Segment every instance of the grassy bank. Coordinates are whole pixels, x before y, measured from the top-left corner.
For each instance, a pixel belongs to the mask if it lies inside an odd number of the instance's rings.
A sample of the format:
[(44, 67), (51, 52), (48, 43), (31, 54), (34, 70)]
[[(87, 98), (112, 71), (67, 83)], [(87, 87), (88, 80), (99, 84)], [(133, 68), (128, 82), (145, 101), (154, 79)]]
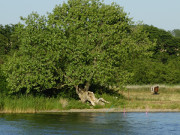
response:
[(128, 87), (126, 92), (123, 93), (124, 96), (128, 98), (128, 99), (126, 102), (126, 108), (135, 109), (172, 109), (179, 109), (180, 111), (180, 86), (168, 86), (162, 85), (161, 87), (160, 85), (159, 93), (158, 95), (154, 95), (150, 92), (150, 88), (149, 86), (139, 87), (138, 86), (134, 87)]
[(34, 113), (44, 111), (58, 111), (74, 109), (107, 109), (107, 111), (111, 111), (111, 109), (117, 109), (122, 110), (124, 109), (133, 111), (134, 109), (135, 111), (142, 110), (175, 110), (179, 110), (180, 112), (180, 88), (178, 87), (160, 87), (158, 95), (154, 95), (150, 92), (150, 88), (146, 86), (147, 87), (139, 87), (135, 86), (137, 87), (127, 87), (127, 89), (119, 92), (120, 94), (121, 95), (117, 96), (106, 94), (104, 94), (100, 95), (96, 94), (97, 97), (102, 97), (106, 100), (110, 102), (111, 103), (104, 105), (106, 106), (100, 106), (98, 105), (94, 107), (87, 103), (84, 104), (77, 100), (73, 99), (61, 98), (63, 97), (55, 98), (39, 97), (27, 96), (13, 97), (5, 96), (1, 96), (0, 99), (0, 112), (5, 113)]
[(71, 99), (59, 98), (54, 98), (40, 97), (27, 96), (23, 96), (19, 97), (1, 97), (0, 100), (0, 112), (7, 113), (35, 113), (41, 111), (58, 110), (56, 111), (63, 110), (74, 108), (80, 109), (89, 108), (90, 106), (86, 104), (83, 104), (78, 101), (74, 99), (69, 100)]

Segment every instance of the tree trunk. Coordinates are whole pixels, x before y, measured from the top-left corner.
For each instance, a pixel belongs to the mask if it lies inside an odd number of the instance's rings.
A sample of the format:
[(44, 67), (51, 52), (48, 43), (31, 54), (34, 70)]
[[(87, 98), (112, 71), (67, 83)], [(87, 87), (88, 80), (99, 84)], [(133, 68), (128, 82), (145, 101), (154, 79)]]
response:
[(84, 103), (88, 101), (89, 102), (94, 106), (97, 105), (104, 105), (106, 103), (110, 103), (102, 98), (97, 99), (94, 94), (93, 92), (87, 90), (89, 90), (89, 83), (86, 83), (85, 88), (84, 86), (84, 90), (83, 88), (78, 88), (80, 87), (76, 86), (76, 92), (78, 95), (81, 101)]
[[(76, 92), (78, 95), (81, 101), (84, 103), (88, 101), (89, 102), (94, 106), (98, 104), (99, 105), (104, 105), (106, 103), (110, 103), (102, 98), (97, 99), (94, 94), (93, 92), (89, 91), (90, 84), (89, 81), (87, 81), (85, 87), (83, 88), (81, 88), (77, 85), (75, 86), (76, 90)], [(68, 79), (69, 81), (73, 82), (73, 80), (65, 74), (64, 73), (64, 77)], [(89, 78), (90, 81), (93, 75), (93, 73), (92, 73)]]

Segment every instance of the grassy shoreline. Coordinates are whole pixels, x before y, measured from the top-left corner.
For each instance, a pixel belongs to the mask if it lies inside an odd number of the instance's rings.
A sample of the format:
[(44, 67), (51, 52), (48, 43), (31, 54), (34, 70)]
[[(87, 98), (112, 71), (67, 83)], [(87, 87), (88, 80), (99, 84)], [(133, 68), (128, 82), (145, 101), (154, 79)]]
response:
[(126, 109), (124, 112), (124, 109), (115, 108), (109, 109), (110, 108), (106, 108), (102, 109), (75, 109), (65, 110), (59, 111), (55, 110), (47, 111), (40, 111), (36, 113), (58, 113), (65, 112), (69, 113), (78, 112), (98, 112), (102, 113), (101, 112), (105, 113), (108, 112), (106, 113), (111, 112), (117, 112), (124, 113), (139, 112), (146, 112), (144, 113), (148, 112), (146, 113), (161, 112), (180, 112), (180, 109), (153, 109), (149, 110), (143, 109)]
[(73, 99), (69, 99), (60, 97), (58, 98), (36, 97), (31, 96), (11, 97), (5, 97), (1, 96), (0, 101), (0, 113), (32, 113), (55, 112), (125, 112), (123, 111), (130, 112), (180, 112), (180, 87), (161, 87), (160, 85), (159, 93), (158, 95), (154, 95), (150, 92), (150, 88), (148, 87), (130, 87), (125, 90), (118, 92), (121, 93), (119, 97), (114, 95), (104, 94), (100, 95), (96, 94), (97, 97), (102, 97), (106, 100), (110, 102), (110, 104), (106, 104), (105, 106), (100, 106), (98, 105), (93, 107), (88, 103), (84, 104), (77, 100)]
[(124, 109), (114, 108), (111, 109), (107, 108), (102, 108), (104, 109), (78, 109), (62, 110), (50, 110), (44, 111), (46, 110), (42, 111), (33, 111), (31, 110), (27, 111), (29, 110), (23, 111), (16, 111), (18, 112), (14, 111), (13, 112), (11, 111), (0, 111), (0, 114), (8, 113), (6, 114), (15, 113), (38, 113), (36, 114), (43, 113), (82, 113), (80, 112), (87, 113), (111, 113), (115, 112), (124, 113), (133, 113), (131, 112), (137, 113), (135, 112), (140, 113), (155, 113), (162, 112), (160, 113), (165, 112), (180, 112), (180, 109), (149, 109), (151, 110), (143, 109), (126, 109), (124, 112)]

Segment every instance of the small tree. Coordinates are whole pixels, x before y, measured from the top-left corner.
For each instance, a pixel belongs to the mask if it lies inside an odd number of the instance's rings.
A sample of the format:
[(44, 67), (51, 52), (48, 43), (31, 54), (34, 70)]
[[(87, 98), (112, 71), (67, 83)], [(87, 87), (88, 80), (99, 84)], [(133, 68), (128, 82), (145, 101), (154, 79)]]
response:
[(23, 18), (25, 25), (19, 25), (18, 31), (20, 36), (21, 44), (19, 52), (15, 53), (14, 55), (5, 66), (5, 70), (11, 90), (11, 92), (17, 92), (24, 88), (29, 92), (33, 89), (41, 91), (55, 87), (67, 85), (75, 88), (77, 93), (82, 101), (84, 102), (88, 100), (94, 105), (99, 101), (93, 96), (95, 95), (88, 90), (92, 84), (97, 84), (106, 87), (110, 85), (114, 85), (118, 86), (126, 83), (132, 75), (127, 68), (128, 64), (132, 63), (134, 58), (140, 57), (149, 54), (147, 50), (153, 45), (148, 39), (146, 33), (142, 32), (141, 26), (133, 26), (133, 22), (129, 19), (127, 15), (120, 6), (114, 3), (110, 5), (104, 4), (98, 0), (69, 0), (68, 3), (64, 3), (61, 5), (55, 7), (52, 13), (49, 13), (47, 18), (43, 16), (39, 16), (37, 13), (33, 13), (26, 18)]

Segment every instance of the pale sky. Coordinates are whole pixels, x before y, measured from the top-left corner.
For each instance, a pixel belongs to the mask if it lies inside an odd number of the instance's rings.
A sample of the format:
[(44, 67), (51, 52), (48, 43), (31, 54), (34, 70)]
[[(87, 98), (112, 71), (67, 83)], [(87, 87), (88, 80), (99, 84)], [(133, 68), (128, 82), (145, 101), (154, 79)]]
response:
[[(180, 0), (105, 0), (103, 1), (107, 4), (112, 4), (110, 3), (115, 2), (124, 8), (125, 12), (130, 13), (129, 17), (133, 18), (133, 21), (138, 22), (136, 21), (141, 21), (145, 24), (151, 25), (167, 30), (180, 29)], [(56, 4), (60, 4), (63, 2), (67, 2), (67, 0), (0, 0), (0, 24), (4, 25), (7, 24), (15, 24), (19, 22), (20, 20), (20, 16), (26, 17), (28, 15), (33, 11), (35, 11), (42, 15), (44, 15), (48, 12), (52, 11)]]

